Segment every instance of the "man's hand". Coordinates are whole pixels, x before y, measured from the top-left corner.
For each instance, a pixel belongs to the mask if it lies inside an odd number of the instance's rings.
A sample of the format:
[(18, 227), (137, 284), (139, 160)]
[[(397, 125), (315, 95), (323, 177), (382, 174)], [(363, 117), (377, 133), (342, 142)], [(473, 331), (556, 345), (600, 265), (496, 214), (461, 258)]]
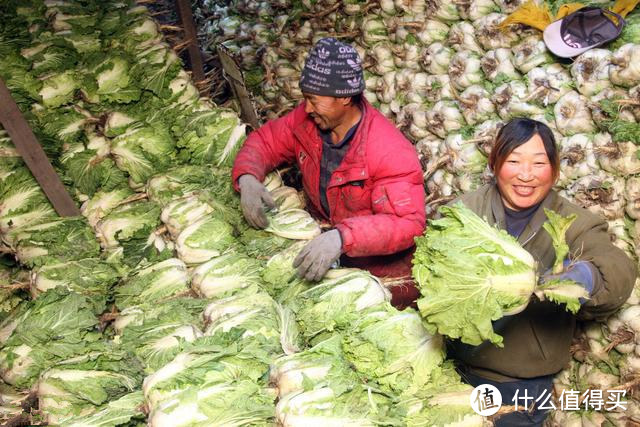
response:
[(342, 252), (342, 239), (339, 231), (334, 229), (321, 234), (310, 241), (300, 252), (293, 262), (293, 266), (297, 268), (297, 272), (300, 277), (310, 281), (318, 281), (322, 279), (330, 267), (340, 256)]
[(265, 229), (268, 225), (268, 220), (265, 214), (265, 207), (272, 209), (276, 206), (274, 201), (271, 195), (264, 185), (260, 182), (252, 175), (248, 174), (240, 175), (238, 180), (241, 196), (241, 205), (244, 216), (248, 223), (253, 227), (259, 229)]

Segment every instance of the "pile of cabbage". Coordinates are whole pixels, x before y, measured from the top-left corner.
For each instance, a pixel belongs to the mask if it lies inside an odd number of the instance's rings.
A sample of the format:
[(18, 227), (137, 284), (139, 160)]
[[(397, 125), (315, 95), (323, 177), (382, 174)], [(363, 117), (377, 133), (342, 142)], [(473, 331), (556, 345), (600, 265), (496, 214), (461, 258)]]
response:
[(277, 201), (266, 230), (250, 230), (241, 213), (238, 195), (230, 185), (230, 166), (246, 131), (235, 113), (219, 108), (198, 93), (174, 52), (166, 45), (147, 9), (128, 1), (12, 0), (0, 4), (0, 73), (83, 215), (77, 217), (59, 218), (16, 151), (8, 133), (0, 128), (0, 235), (3, 254), (0, 265), (0, 419), (5, 423), (27, 415), (29, 424), (80, 426), (310, 425), (350, 424), (423, 425), (458, 423), (481, 426), (485, 421), (468, 406), (471, 387), (463, 384), (451, 364), (445, 361), (442, 336), (427, 332), (417, 311), (400, 311), (389, 305), (390, 294), (380, 279), (358, 269), (334, 269), (318, 284), (298, 279), (291, 263), (305, 242), (321, 233), (320, 225), (304, 210), (303, 198), (274, 172), (264, 182)]
[[(561, 175), (557, 187), (564, 196), (607, 219), (613, 242), (635, 260), (640, 249), (640, 162), (638, 154), (640, 112), (638, 108), (640, 76), (635, 65), (640, 51), (639, 8), (629, 13), (621, 36), (612, 43), (587, 51), (570, 62), (557, 59), (547, 49), (538, 30), (516, 25), (503, 33), (496, 27), (525, 0), (473, 0), (460, 2), (383, 0), (374, 2), (325, 0), (317, 1), (278, 0), (270, 2), (246, 0), (231, 3), (215, 0), (200, 0), (196, 12), (206, 47), (221, 43), (236, 54), (260, 111), (268, 119), (290, 110), (302, 99), (298, 83), (306, 54), (317, 38), (333, 36), (354, 44), (364, 61), (367, 99), (393, 121), (415, 145), (423, 165), (429, 215), (458, 194), (476, 188), (491, 177), (485, 165), (498, 127), (512, 116), (524, 115), (549, 124), (561, 148)], [(606, 346), (613, 368), (606, 370), (610, 382), (623, 387), (639, 375), (637, 360), (640, 354), (630, 350), (634, 334), (626, 333), (628, 347)], [(585, 417), (585, 426), (595, 417), (621, 424), (634, 412), (625, 413), (572, 413), (570, 418)], [(621, 338), (617, 326), (603, 326), (602, 338), (616, 344)], [(599, 369), (589, 357), (575, 361), (586, 370)], [(627, 303), (630, 308), (637, 304), (638, 286)], [(547, 2), (553, 14), (563, 2)], [(597, 4), (609, 8), (614, 1), (603, 1)], [(577, 341), (590, 342), (584, 334)]]

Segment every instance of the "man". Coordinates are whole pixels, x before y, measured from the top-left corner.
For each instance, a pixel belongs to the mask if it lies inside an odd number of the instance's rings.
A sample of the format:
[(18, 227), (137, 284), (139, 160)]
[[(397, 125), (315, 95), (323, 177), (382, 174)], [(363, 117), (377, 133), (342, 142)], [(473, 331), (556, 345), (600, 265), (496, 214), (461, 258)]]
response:
[[(297, 163), (302, 175), (303, 187), (312, 205), (334, 227), (307, 243), (293, 263), (299, 275), (309, 280), (319, 281), (339, 258), (343, 266), (363, 268), (380, 277), (410, 276), (415, 236), (421, 235), (425, 227), (424, 188), (421, 168), (415, 149), (393, 125), (362, 96), (364, 80), (360, 57), (354, 48), (333, 38), (325, 38), (318, 41), (309, 54), (299, 82), (305, 100), (291, 112), (280, 118), (269, 122), (250, 135), (235, 159), (232, 177), (236, 189), (240, 191), (243, 212), (249, 224), (257, 228), (265, 228), (268, 224), (264, 209), (273, 207), (273, 200), (262, 183), (267, 173), (284, 163)], [(392, 287), (392, 303), (402, 308), (414, 301), (418, 294), (413, 286)]]

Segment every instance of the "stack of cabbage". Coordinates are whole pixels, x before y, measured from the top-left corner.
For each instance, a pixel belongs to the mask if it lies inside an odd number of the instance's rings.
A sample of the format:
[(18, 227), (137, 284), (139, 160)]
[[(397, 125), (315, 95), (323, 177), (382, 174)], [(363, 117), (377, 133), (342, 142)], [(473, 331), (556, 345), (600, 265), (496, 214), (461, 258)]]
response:
[[(429, 213), (459, 193), (476, 188), (490, 176), (486, 169), (486, 158), (499, 125), (512, 117), (524, 115), (547, 123), (554, 132), (561, 148), (562, 170), (558, 186), (564, 196), (607, 219), (613, 241), (635, 259), (640, 246), (640, 166), (638, 151), (640, 140), (640, 76), (636, 64), (640, 54), (639, 9), (630, 13), (622, 35), (613, 43), (586, 52), (572, 61), (559, 60), (546, 49), (540, 31), (515, 25), (503, 33), (496, 27), (524, 1), (472, 0), (458, 2), (386, 0), (368, 2), (325, 0), (238, 1), (231, 3), (214, 0), (199, 1), (197, 17), (210, 45), (220, 41), (237, 54), (261, 111), (269, 119), (289, 110), (302, 98), (297, 84), (307, 51), (319, 37), (335, 36), (353, 44), (364, 59), (367, 99), (387, 115), (416, 144), (425, 172)], [(603, 345), (613, 367), (607, 371), (611, 383), (625, 385), (640, 375), (637, 360), (640, 353), (631, 351), (632, 334), (626, 333), (626, 347)], [(600, 334), (616, 344), (620, 339), (620, 322), (609, 323)], [(592, 357), (580, 360), (583, 371), (597, 369)], [(634, 296), (626, 304), (637, 308), (638, 285)], [(561, 2), (547, 2), (554, 13)], [(603, 7), (612, 6), (612, 1), (597, 1)]]
[[(216, 173), (228, 177), (228, 170), (213, 171), (211, 167), (228, 167), (244, 135), (244, 126), (235, 115), (201, 99), (174, 53), (163, 43), (156, 24), (145, 11), (131, 2), (8, 1), (0, 5), (0, 48), (2, 59), (0, 73), (73, 197), (82, 205), (83, 217), (62, 219), (56, 215), (4, 130), (0, 129), (0, 231), (4, 253), (13, 253), (21, 266), (3, 266), (2, 281), (0, 372), (3, 381), (15, 388), (3, 385), (0, 400), (3, 417), (21, 413), (19, 401), (29, 389), (37, 394), (40, 412), (48, 423), (72, 424), (69, 416), (92, 416), (88, 423), (122, 424), (145, 417), (139, 409), (144, 400), (141, 388), (146, 366), (131, 347), (110, 338), (113, 332), (102, 333), (105, 317), (99, 318), (115, 298), (124, 308), (137, 303), (133, 295), (151, 302), (187, 289), (183, 262), (172, 258), (174, 246), (161, 222), (162, 196), (179, 186), (171, 178), (184, 180), (186, 186), (204, 177), (200, 185), (212, 192), (217, 189), (209, 185)], [(145, 192), (148, 178), (188, 160), (193, 170), (182, 169), (154, 187), (156, 200)], [(162, 276), (158, 282), (140, 280), (154, 273)], [(25, 302), (25, 284), (33, 299)], [(125, 276), (116, 293), (113, 287)], [(146, 349), (136, 344), (134, 349), (141, 352)]]
[(484, 421), (468, 406), (470, 387), (462, 383), (450, 364), (445, 362), (441, 337), (427, 333), (416, 311), (399, 312), (389, 305), (389, 294), (378, 279), (361, 270), (337, 269), (316, 285), (297, 278), (291, 262), (305, 242), (321, 233), (319, 225), (303, 210), (303, 199), (274, 173), (265, 182), (279, 206), (269, 213), (270, 226), (264, 231), (249, 230), (242, 216), (237, 195), (231, 187), (229, 167), (245, 132), (236, 115), (201, 99), (173, 51), (165, 45), (146, 9), (126, 1), (10, 0), (0, 5), (0, 73), (67, 187), (81, 208), (82, 217), (59, 218), (18, 155), (7, 133), (0, 129), (0, 228), (3, 252), (13, 255), (18, 263), (3, 268), (0, 334), (0, 404), (2, 421), (21, 413), (29, 391), (37, 397), (37, 410), (31, 410), (31, 424), (83, 426), (151, 425), (155, 426), (216, 425), (402, 424), (421, 425), (456, 423), (481, 426)]

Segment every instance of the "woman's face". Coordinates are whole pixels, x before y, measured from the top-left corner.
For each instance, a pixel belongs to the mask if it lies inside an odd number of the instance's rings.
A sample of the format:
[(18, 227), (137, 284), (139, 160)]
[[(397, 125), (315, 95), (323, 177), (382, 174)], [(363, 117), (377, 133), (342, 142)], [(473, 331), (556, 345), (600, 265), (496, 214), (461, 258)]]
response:
[(496, 175), (498, 188), (505, 206), (513, 210), (523, 210), (535, 205), (544, 199), (551, 189), (554, 183), (552, 166), (546, 153), (542, 139), (539, 135), (535, 134), (525, 143), (514, 149), (508, 156)]

